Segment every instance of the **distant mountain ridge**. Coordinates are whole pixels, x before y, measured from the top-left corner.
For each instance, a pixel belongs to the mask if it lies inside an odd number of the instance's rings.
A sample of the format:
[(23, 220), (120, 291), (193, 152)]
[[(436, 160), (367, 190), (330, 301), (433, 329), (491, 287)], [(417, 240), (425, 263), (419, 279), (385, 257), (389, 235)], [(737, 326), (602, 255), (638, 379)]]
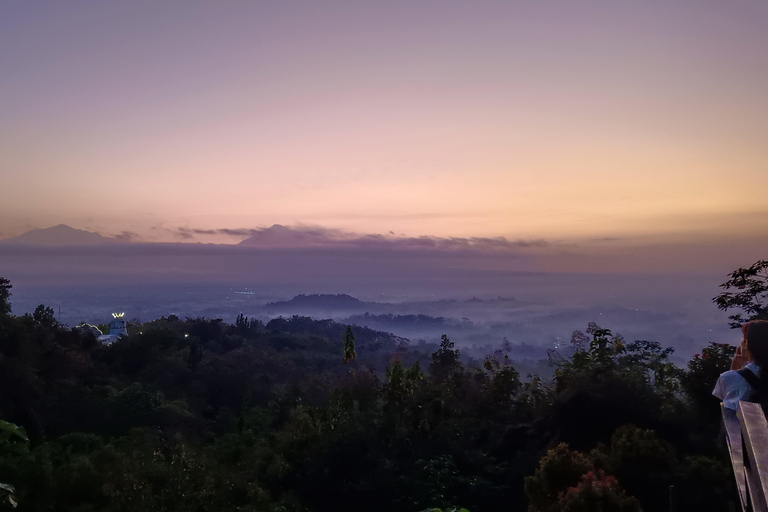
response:
[(264, 307), (266, 309), (291, 309), (298, 308), (327, 310), (332, 309), (355, 310), (362, 310), (376, 304), (362, 301), (347, 294), (312, 294), (310, 295), (300, 294), (288, 300), (267, 303)]
[[(423, 316), (418, 323), (423, 324), (431, 322), (433, 318), (444, 321), (445, 308), (453, 309), (465, 307), (469, 311), (479, 311), (493, 304), (519, 308), (532, 304), (511, 298), (501, 297), (485, 300), (474, 297), (465, 300), (447, 299), (395, 303), (383, 302), (371, 302), (362, 300), (347, 294), (299, 294), (288, 300), (270, 302), (262, 306), (264, 310), (274, 314), (325, 315), (336, 315), (340, 318), (358, 316), (364, 313), (371, 315), (382, 315), (375, 320), (384, 320), (385, 316), (397, 315), (397, 322), (412, 323), (412, 319), (404, 318), (415, 312)], [(391, 322), (396, 318), (388, 318)]]
[(64, 224), (60, 224), (49, 228), (37, 229), (31, 230), (20, 235), (0, 240), (0, 244), (11, 245), (67, 246), (75, 246), (104, 245), (118, 243), (118, 241), (112, 238), (103, 236), (97, 233), (87, 231), (73, 228)]

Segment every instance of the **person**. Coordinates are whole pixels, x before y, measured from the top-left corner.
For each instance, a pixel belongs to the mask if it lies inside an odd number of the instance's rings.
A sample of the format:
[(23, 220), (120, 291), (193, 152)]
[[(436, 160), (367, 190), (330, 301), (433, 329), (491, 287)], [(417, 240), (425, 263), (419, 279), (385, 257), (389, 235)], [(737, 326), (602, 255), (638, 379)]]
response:
[(730, 369), (733, 370), (740, 370), (751, 360), (751, 356), (747, 347), (746, 340), (746, 331), (749, 321), (741, 326), (742, 332), (743, 334), (741, 344), (737, 347)]
[[(768, 321), (762, 320), (755, 320), (745, 323), (742, 327), (743, 339), (731, 365), (732, 369), (721, 374), (716, 384), (712, 394), (722, 400), (725, 408), (733, 410), (737, 409), (739, 401), (751, 401), (756, 393), (754, 386), (749, 383), (748, 379), (756, 384), (762, 381), (761, 368), (768, 369)], [(765, 382), (768, 387), (768, 377)]]

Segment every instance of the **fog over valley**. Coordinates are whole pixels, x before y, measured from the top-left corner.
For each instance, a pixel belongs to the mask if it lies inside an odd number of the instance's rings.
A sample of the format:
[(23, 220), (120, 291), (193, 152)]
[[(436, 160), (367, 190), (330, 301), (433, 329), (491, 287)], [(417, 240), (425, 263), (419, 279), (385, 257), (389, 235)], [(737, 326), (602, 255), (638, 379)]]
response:
[[(567, 347), (572, 332), (592, 321), (632, 339), (654, 340), (677, 349), (676, 356), (685, 359), (709, 342), (733, 342), (734, 334), (727, 326), (727, 316), (710, 302), (727, 276), (714, 270), (682, 273), (616, 272), (558, 272), (529, 270), (543, 257), (518, 244), (501, 251), (482, 251), (457, 241), (449, 248), (439, 241), (425, 241), (426, 248), (407, 249), (319, 244), (308, 247), (272, 247), (188, 244), (102, 243), (89, 236), (84, 244), (0, 243), (1, 273), (13, 281), (13, 309), (16, 314), (31, 312), (39, 304), (52, 306), (61, 323), (104, 323), (112, 311), (125, 311), (127, 317), (146, 321), (163, 316), (220, 318), (231, 323), (239, 313), (265, 321), (280, 316), (300, 315), (364, 326), (393, 333), (414, 342), (436, 343), (445, 333), (469, 354), (481, 356), (486, 347), (508, 340), (515, 348), (516, 359), (545, 359), (547, 349)], [(369, 240), (373, 244), (392, 245), (397, 242)]]

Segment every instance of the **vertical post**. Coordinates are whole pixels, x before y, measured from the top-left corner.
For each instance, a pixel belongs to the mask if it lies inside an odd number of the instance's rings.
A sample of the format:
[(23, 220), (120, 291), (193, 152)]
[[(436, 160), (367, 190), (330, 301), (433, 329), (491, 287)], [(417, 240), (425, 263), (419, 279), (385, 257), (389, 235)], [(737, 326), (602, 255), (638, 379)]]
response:
[(675, 486), (670, 484), (669, 489), (669, 512), (677, 512), (677, 508), (676, 503), (677, 502), (676, 495)]
[(737, 414), (741, 426), (746, 480), (752, 509), (756, 512), (768, 512), (768, 423), (760, 404), (740, 401), (738, 405)]

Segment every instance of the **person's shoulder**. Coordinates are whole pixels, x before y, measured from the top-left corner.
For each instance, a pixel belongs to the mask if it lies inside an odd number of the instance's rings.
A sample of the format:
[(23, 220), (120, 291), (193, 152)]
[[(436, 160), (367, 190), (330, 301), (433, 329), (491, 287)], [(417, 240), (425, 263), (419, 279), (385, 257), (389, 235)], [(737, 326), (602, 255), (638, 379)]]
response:
[(738, 383), (745, 382), (745, 379), (741, 376), (737, 370), (728, 370), (720, 375), (719, 380), (725, 384), (734, 384)]
[(760, 367), (753, 362), (747, 362), (741, 369), (737, 370), (729, 370), (723, 373), (719, 376), (722, 378), (728, 378), (733, 379), (737, 378), (742, 378), (739, 372), (740, 372), (746, 369), (758, 376), (760, 375)]
[(720, 398), (726, 408), (735, 410), (738, 405), (738, 401), (742, 400), (750, 391), (749, 383), (735, 370), (730, 370), (721, 374), (715, 385), (715, 387), (712, 393), (715, 397)]
[(738, 370), (729, 370), (720, 374), (720, 378), (717, 381), (716, 388), (721, 389), (725, 392), (738, 390), (741, 391), (746, 391), (749, 387), (749, 385), (744, 377), (739, 374)]

